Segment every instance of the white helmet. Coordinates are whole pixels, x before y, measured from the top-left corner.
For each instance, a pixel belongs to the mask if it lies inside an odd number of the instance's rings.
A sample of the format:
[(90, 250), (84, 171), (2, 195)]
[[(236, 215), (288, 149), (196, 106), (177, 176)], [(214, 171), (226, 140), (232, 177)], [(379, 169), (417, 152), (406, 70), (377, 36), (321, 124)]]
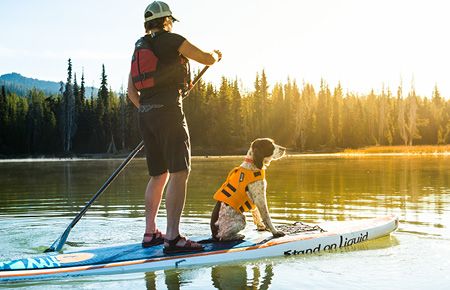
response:
[(146, 22), (155, 19), (170, 16), (172, 17), (174, 21), (178, 21), (172, 16), (172, 13), (168, 5), (168, 4), (165, 3), (161, 1), (155, 1), (150, 4), (149, 4), (145, 10), (145, 15), (144, 13), (145, 21)]

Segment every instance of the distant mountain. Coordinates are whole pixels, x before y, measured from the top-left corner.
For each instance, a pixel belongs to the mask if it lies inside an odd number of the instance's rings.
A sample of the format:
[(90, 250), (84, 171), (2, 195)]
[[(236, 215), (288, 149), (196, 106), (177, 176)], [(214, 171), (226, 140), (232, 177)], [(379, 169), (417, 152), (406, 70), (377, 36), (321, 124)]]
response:
[[(20, 74), (12, 72), (14, 73), (5, 74), (0, 76), (0, 86), (5, 86), (6, 90), (17, 94), (21, 96), (26, 96), (29, 90), (33, 88), (43, 91), (46, 95), (55, 94), (59, 94), (61, 86), (59, 82), (48, 81), (40, 80), (32, 78), (25, 77)], [(90, 97), (92, 89), (94, 91), (94, 95), (96, 97), (98, 89), (90, 87), (86, 87), (86, 97)]]

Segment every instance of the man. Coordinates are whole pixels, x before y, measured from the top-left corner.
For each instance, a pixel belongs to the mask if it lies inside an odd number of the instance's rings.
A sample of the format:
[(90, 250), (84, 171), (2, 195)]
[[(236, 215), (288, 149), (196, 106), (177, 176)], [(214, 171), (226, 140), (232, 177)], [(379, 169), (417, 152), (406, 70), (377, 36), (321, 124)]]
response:
[[(168, 253), (203, 250), (201, 245), (180, 235), (179, 228), (180, 219), (185, 201), (187, 183), (191, 160), (189, 131), (182, 107), (183, 94), (188, 90), (190, 82), (188, 58), (206, 65), (211, 65), (221, 59), (221, 51), (215, 50), (210, 53), (201, 50), (193, 45), (182, 36), (171, 32), (175, 20), (168, 5), (161, 1), (156, 1), (147, 6), (145, 13), (145, 25), (146, 35), (137, 41), (128, 83), (128, 96), (139, 111), (139, 125), (141, 134), (144, 141), (148, 168), (150, 177), (145, 194), (146, 228), (142, 243), (143, 247), (147, 247), (164, 243), (164, 251)], [(156, 224), (156, 218), (162, 198), (163, 190), (167, 186), (166, 195), (167, 227), (165, 236), (160, 232)]]

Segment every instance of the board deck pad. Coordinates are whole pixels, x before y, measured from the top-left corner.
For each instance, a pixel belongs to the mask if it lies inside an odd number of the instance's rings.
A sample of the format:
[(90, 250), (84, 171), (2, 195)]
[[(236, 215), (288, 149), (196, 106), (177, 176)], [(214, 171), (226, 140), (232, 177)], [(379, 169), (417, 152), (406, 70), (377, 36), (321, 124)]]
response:
[[(143, 259), (154, 259), (172, 256), (182, 257), (184, 255), (192, 254), (193, 252), (166, 254), (163, 251), (163, 244), (145, 248), (139, 243), (135, 244), (123, 245), (85, 250), (73, 252), (68, 252), (64, 254), (52, 254), (16, 260), (0, 263), (0, 270), (14, 270), (37, 269), (43, 269), (103, 264), (126, 261), (131, 261)], [(235, 249), (233, 248), (251, 247), (271, 237), (271, 233), (263, 232), (258, 234), (250, 233), (248, 238), (240, 241), (220, 242), (215, 242), (211, 241), (206, 237), (193, 239), (197, 241), (207, 241), (202, 243), (204, 249), (203, 253), (217, 251)]]

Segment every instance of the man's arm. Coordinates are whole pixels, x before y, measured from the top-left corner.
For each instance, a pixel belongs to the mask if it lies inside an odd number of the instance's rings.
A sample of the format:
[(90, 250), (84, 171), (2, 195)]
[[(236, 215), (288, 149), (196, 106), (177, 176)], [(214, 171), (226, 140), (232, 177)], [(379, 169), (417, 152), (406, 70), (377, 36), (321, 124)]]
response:
[(140, 104), (139, 100), (140, 98), (139, 94), (132, 80), (131, 73), (129, 74), (128, 85), (128, 97), (134, 105), (138, 108), (139, 108)]
[(181, 45), (178, 50), (182, 55), (188, 58), (198, 62), (205, 65), (212, 65), (220, 59), (222, 55), (220, 51), (216, 50), (210, 53), (206, 52), (203, 51), (192, 44), (189, 41), (185, 40)]

